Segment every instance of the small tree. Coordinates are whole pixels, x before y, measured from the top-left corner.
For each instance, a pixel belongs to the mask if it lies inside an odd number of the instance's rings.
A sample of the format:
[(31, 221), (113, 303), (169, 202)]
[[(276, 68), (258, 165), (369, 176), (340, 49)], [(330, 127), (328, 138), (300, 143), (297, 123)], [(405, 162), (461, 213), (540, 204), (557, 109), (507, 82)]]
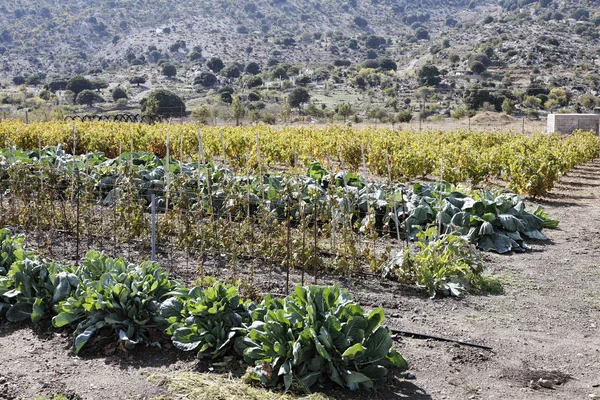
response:
[(252, 75), (256, 75), (260, 73), (261, 71), (260, 65), (258, 63), (254, 62), (251, 62), (247, 64), (245, 68), (245, 72)]
[(217, 82), (217, 77), (213, 74), (209, 72), (202, 72), (201, 74), (196, 76), (194, 79), (194, 84), (196, 85), (200, 85), (204, 87), (210, 87), (214, 86)]
[(190, 55), (189, 57), (190, 61), (194, 62), (195, 61), (200, 61), (202, 58), (202, 54), (201, 52), (193, 51)]
[(291, 108), (288, 99), (286, 98), (282, 107), (280, 113), (281, 118), (284, 122), (288, 122), (290, 120), (291, 114)]
[(112, 97), (115, 102), (120, 99), (126, 99), (129, 97), (128, 96), (125, 90), (119, 86), (116, 86), (112, 91)]
[(489, 90), (485, 89), (479, 84), (474, 84), (465, 90), (464, 95), (464, 102), (468, 110), (476, 110), (480, 108), (486, 102), (490, 102), (490, 95)]
[(236, 122), (236, 126), (240, 126), (240, 120), (244, 117), (246, 113), (246, 109), (244, 107), (239, 97), (240, 96), (234, 96), (230, 107), (230, 111), (231, 115), (235, 118)]
[(223, 69), (222, 72), (226, 77), (231, 79), (238, 78), (240, 77), (241, 73), (239, 69), (236, 65), (232, 65)]
[(278, 66), (271, 71), (271, 75), (273, 79), (287, 79), (288, 76), (287, 73), (286, 69), (280, 66)]
[(149, 93), (140, 103), (142, 112), (147, 114), (151, 111), (153, 111), (152, 106), (155, 101), (156, 103), (156, 113), (152, 115), (158, 115), (170, 117), (179, 117), (185, 115), (185, 104), (181, 98), (175, 94), (165, 89), (157, 89)]
[(424, 106), (428, 99), (435, 93), (435, 89), (432, 87), (423, 86), (419, 88), (418, 87), (416, 94), (417, 98), (422, 99)]
[(380, 47), (382, 45), (386, 43), (386, 42), (385, 38), (379, 36), (373, 35), (369, 35), (365, 41), (365, 45), (367, 48), (376, 49)]
[(14, 76), (12, 79), (13, 84), (17, 86), (24, 85), (26, 80), (24, 76), (20, 76), (20, 75), (18, 76)]
[(386, 58), (381, 58), (379, 61), (379, 65), (382, 70), (387, 70), (385, 71), (391, 70), (396, 71), (397, 69), (397, 64), (390, 58), (384, 57)]
[(484, 53), (477, 53), (469, 56), (469, 62), (478, 61), (482, 63), (483, 65), (487, 67), (491, 65), (491, 61), (488, 55)]
[(429, 39), (429, 35), (428, 31), (424, 28), (422, 27), (420, 27), (415, 30), (415, 37), (418, 39), (423, 40), (427, 40)]
[(92, 106), (93, 104), (94, 103), (103, 101), (102, 97), (92, 90), (88, 89), (84, 89), (86, 90), (80, 91), (76, 97), (76, 103), (81, 105), (85, 105)]
[(456, 63), (460, 62), (460, 57), (459, 55), (455, 53), (451, 53), (450, 55), (449, 53), (448, 60), (453, 64), (458, 64)]
[(67, 86), (68, 81), (64, 79), (55, 79), (51, 81), (44, 87), (48, 90), (52, 92), (55, 92), (59, 90), (65, 90)]
[(28, 76), (25, 81), (25, 84), (29, 86), (36, 86), (42, 83), (42, 76), (39, 74), (38, 74), (35, 73)]
[(149, 60), (155, 63), (159, 61), (162, 57), (162, 53), (160, 51), (156, 50), (153, 50), (149, 52), (148, 56)]
[(515, 106), (514, 102), (510, 99), (509, 98), (505, 98), (503, 101), (502, 106), (502, 110), (508, 115), (512, 115), (514, 112)]
[(247, 87), (250, 88), (258, 87), (263, 85), (263, 81), (261, 77), (259, 76), (250, 76), (252, 77), (248, 77), (245, 81)]
[(92, 89), (97, 91), (98, 93), (101, 89), (105, 89), (109, 86), (107, 82), (100, 80), (96, 79), (96, 80), (91, 81)]
[(389, 120), (389, 115), (387, 111), (382, 108), (378, 106), (374, 106), (374, 107), (368, 109), (366, 114), (366, 118), (381, 122), (385, 122)]
[(419, 69), (417, 74), (419, 82), (422, 86), (434, 86), (438, 85), (441, 81), (440, 72), (438, 68), (432, 64), (428, 63)]
[(549, 99), (544, 103), (544, 107), (548, 109), (551, 113), (552, 112), (557, 108), (559, 107), (559, 102), (555, 99)]
[(225, 88), (221, 88), (218, 92), (218, 97), (221, 101), (225, 103), (230, 104), (233, 102), (233, 92), (234, 92), (233, 88), (229, 87), (223, 87)]
[(297, 87), (289, 94), (288, 98), (288, 102), (291, 107), (299, 108), (299, 112), (303, 104), (310, 102), (310, 95), (307, 89), (301, 87)]
[(146, 83), (146, 78), (142, 76), (137, 76), (133, 77), (128, 81), (132, 84), (134, 84), (138, 87), (142, 84)]
[(159, 104), (158, 100), (154, 97), (152, 97), (147, 99), (146, 103), (142, 106), (142, 111), (144, 115), (146, 115), (154, 117), (159, 116)]
[(70, 78), (66, 85), (66, 89), (74, 93), (75, 99), (78, 94), (84, 90), (89, 90), (93, 89), (92, 83), (87, 79), (82, 76), (75, 76)]
[(380, 62), (374, 59), (367, 59), (361, 63), (361, 68), (370, 69), (376, 69), (380, 67)]
[(161, 72), (162, 74), (170, 78), (176, 76), (177, 72), (177, 71), (176, 67), (172, 64), (163, 64)]
[(541, 105), (542, 101), (538, 97), (532, 96), (527, 96), (523, 101), (523, 105), (524, 105), (529, 108), (536, 109), (538, 109)]
[(470, 63), (470, 69), (473, 73), (478, 74), (480, 74), (484, 73), (487, 69), (485, 65), (482, 62), (474, 60)]
[(596, 98), (593, 95), (589, 94), (584, 94), (581, 99), (580, 102), (582, 106), (590, 110), (594, 108), (598, 102)]
[(557, 88), (553, 88), (550, 92), (548, 96), (549, 99), (554, 100), (555, 100), (558, 105), (561, 106), (567, 106), (569, 102), (570, 95), (565, 89)]
[(213, 56), (205, 65), (215, 73), (217, 73), (221, 71), (224, 67), (224, 63), (223, 62), (220, 58), (214, 57)]
[(211, 112), (205, 104), (203, 104), (197, 109), (193, 111), (192, 112), (192, 117), (197, 118), (199, 122), (203, 124), (207, 124), (208, 120), (211, 116)]
[(341, 103), (338, 107), (338, 114), (344, 118), (344, 122), (346, 122), (348, 117), (354, 113), (354, 111), (350, 103)]
[(402, 111), (397, 114), (395, 118), (396, 122), (401, 123), (408, 123), (412, 120), (413, 116), (412, 112), (408, 110), (406, 111)]
[(492, 46), (488, 45), (482, 49), (482, 54), (484, 54), (489, 58), (494, 56), (494, 49)]
[(262, 97), (261, 96), (258, 92), (252, 91), (250, 91), (247, 97), (250, 102), (260, 101)]

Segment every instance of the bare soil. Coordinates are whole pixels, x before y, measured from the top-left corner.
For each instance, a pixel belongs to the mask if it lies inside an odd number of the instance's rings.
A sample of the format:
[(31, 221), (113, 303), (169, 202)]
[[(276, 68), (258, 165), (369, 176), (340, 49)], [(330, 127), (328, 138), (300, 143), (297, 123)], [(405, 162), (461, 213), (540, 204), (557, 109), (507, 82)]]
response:
[[(600, 160), (576, 168), (562, 179), (549, 197), (542, 200), (527, 199), (528, 208), (543, 205), (553, 218), (560, 220), (559, 229), (544, 231), (551, 241), (530, 243), (531, 252), (507, 255), (485, 254), (487, 272), (500, 278), (505, 292), (498, 295), (446, 298), (431, 300), (414, 289), (391, 282), (382, 282), (373, 277), (323, 277), (318, 283), (337, 283), (349, 289), (366, 308), (382, 306), (386, 309), (388, 327), (397, 329), (458, 339), (492, 347), (491, 351), (452, 343), (397, 336), (397, 347), (410, 364), (409, 374), (394, 373), (386, 389), (376, 393), (358, 393), (349, 395), (335, 390), (328, 393), (337, 398), (376, 399), (584, 399), (600, 396), (600, 201)], [(170, 349), (137, 349), (131, 353), (75, 357), (70, 354), (71, 339), (68, 334), (48, 328), (1, 323), (0, 329), (0, 399), (30, 399), (37, 395), (51, 396), (60, 392), (73, 399), (148, 399), (168, 395), (164, 389), (149, 382), (147, 376), (185, 371), (210, 371), (210, 365), (199, 363), (193, 356)], [(255, 265), (254, 283), (259, 291), (285, 293), (285, 271), (278, 268)], [(207, 275), (231, 276), (231, 270), (216, 260), (205, 265)], [(184, 265), (170, 270), (188, 282), (196, 276), (195, 268)], [(292, 273), (291, 283), (300, 281), (299, 273)]]

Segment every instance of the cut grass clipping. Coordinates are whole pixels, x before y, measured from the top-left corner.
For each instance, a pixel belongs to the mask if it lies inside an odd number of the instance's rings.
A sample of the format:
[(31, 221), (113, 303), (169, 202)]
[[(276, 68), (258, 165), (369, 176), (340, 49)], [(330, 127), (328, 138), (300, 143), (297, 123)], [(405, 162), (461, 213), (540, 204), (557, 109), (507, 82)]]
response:
[(290, 400), (294, 399), (307, 400), (332, 400), (334, 399), (319, 393), (301, 396), (297, 396), (279, 393), (256, 387), (245, 384), (240, 379), (231, 377), (211, 374), (206, 374), (187, 372), (165, 376), (155, 375), (148, 378), (151, 382), (165, 388), (172, 399), (207, 400), (254, 400), (258, 399), (265, 400)]

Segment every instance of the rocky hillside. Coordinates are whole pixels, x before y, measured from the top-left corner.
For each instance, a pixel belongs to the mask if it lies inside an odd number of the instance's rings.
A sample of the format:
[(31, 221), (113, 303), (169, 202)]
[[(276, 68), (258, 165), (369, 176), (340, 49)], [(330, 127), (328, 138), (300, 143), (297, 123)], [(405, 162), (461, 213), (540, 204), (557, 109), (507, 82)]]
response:
[[(237, 1), (218, 1), (204, 0), (189, 2), (166, 0), (141, 0), (85, 1), (21, 0), (7, 3), (0, 7), (0, 50), (3, 54), (0, 67), (9, 74), (38, 72), (68, 74), (114, 65), (125, 66), (128, 53), (152, 61), (159, 55), (150, 56), (148, 46), (155, 46), (162, 55), (179, 60), (196, 46), (202, 47), (204, 57), (218, 56), (226, 61), (268, 60), (277, 51), (289, 62), (329, 62), (341, 56), (354, 61), (361, 61), (369, 47), (385, 47), (385, 52), (401, 59), (403, 55), (426, 54), (430, 47), (440, 46), (441, 38), (447, 38), (451, 45), (437, 59), (452, 51), (464, 52), (484, 41), (500, 39), (510, 55), (502, 60), (520, 66), (523, 60), (569, 66), (598, 55), (598, 1), (569, 0), (431, 1), (388, 0), (316, 1), (299, 0)], [(384, 39), (379, 46), (364, 42), (371, 34)], [(186, 44), (174, 52), (168, 49), (180, 40)], [(540, 37), (545, 35), (558, 40), (558, 45)]]
[[(424, 1), (417, 7), (409, 1), (307, 1), (303, 0), (237, 1), (221, 1), (203, 0), (191, 2), (152, 0), (83, 1), (21, 0), (7, 3), (0, 7), (0, 41), (3, 70), (11, 74), (41, 71), (60, 74), (78, 72), (122, 62), (128, 53), (144, 56), (148, 47), (154, 45), (162, 52), (178, 58), (167, 49), (179, 40), (187, 42), (182, 52), (200, 45), (207, 56), (218, 56), (229, 61), (241, 61), (250, 57), (267, 60), (280, 41), (296, 62), (333, 60), (336, 51), (348, 51), (348, 57), (361, 59), (360, 49), (349, 49), (340, 43), (372, 34), (396, 41), (408, 38), (412, 33), (410, 26), (415, 22), (438, 27), (443, 25), (444, 17), (466, 9), (469, 1)], [(310, 47), (317, 51), (306, 52), (304, 47)], [(296, 42), (298, 46), (290, 46), (291, 40)]]
[[(325, 95), (336, 92), (348, 99), (366, 100), (358, 90), (369, 90), (372, 101), (386, 105), (393, 94), (408, 97), (430, 97), (425, 93), (417, 93), (418, 87), (431, 85), (417, 77), (419, 69), (431, 62), (439, 71), (443, 81), (435, 83), (443, 108), (455, 108), (451, 103), (468, 96), (467, 89), (476, 84), (493, 91), (510, 89), (515, 102), (526, 100), (518, 91), (533, 95), (530, 86), (562, 87), (570, 92), (567, 101), (556, 101), (564, 107), (584, 95), (597, 96), (599, 89), (598, 60), (600, 52), (600, 3), (596, 0), (351, 0), (247, 0), (225, 1), (202, 0), (191, 2), (164, 0), (101, 0), (95, 1), (17, 0), (0, 5), (0, 68), (3, 72), (0, 82), (6, 88), (28, 78), (28, 84), (42, 84), (58, 78), (65, 79), (77, 74), (99, 77), (113, 85), (128, 83), (132, 76), (146, 76), (150, 88), (169, 87), (189, 99), (203, 99), (207, 93), (204, 89), (222, 86), (245, 88), (244, 69), (250, 63), (256, 63), (265, 87), (292, 77), (292, 86), (296, 85), (296, 77), (320, 87)], [(165, 74), (161, 67), (166, 63), (176, 65), (176, 75)], [(507, 95), (475, 103), (495, 103), (496, 110)], [(198, 76), (215, 72), (217, 80), (199, 80)], [(212, 58), (222, 59), (224, 68), (209, 63)], [(543, 107), (548, 99), (543, 97), (539, 106)], [(376, 76), (370, 70), (385, 72)]]

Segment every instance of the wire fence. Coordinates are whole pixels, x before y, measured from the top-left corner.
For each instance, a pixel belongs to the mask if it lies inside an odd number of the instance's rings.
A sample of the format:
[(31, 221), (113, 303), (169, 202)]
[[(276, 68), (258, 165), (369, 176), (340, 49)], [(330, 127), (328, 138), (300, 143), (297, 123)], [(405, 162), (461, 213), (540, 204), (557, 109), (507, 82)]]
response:
[(69, 174), (51, 166), (26, 166), (16, 163), (0, 172), (0, 220), (3, 227), (9, 227), (25, 234), (28, 241), (44, 255), (77, 263), (88, 249), (99, 250), (116, 257), (125, 257), (129, 260), (155, 259), (180, 277), (193, 279), (208, 260), (220, 259), (233, 279), (242, 272), (242, 263), (256, 265), (271, 271), (277, 267), (286, 271), (286, 289), (290, 283), (290, 271), (295, 270), (301, 283), (311, 281), (317, 283), (321, 274), (340, 273), (355, 275), (370, 275), (380, 270), (395, 251), (405, 247), (405, 236), (387, 210), (371, 209), (365, 212), (340, 206), (340, 202), (350, 203), (352, 198), (340, 194), (305, 200), (299, 192), (289, 191), (292, 196), (269, 199), (267, 193), (252, 194), (248, 186), (236, 186), (234, 181), (211, 192), (210, 183), (194, 177), (191, 181), (199, 182), (197, 188), (183, 187), (176, 177), (166, 178), (165, 186), (160, 188), (141, 187), (124, 170), (124, 178), (114, 185), (80, 178), (76, 170)]
[[(543, 117), (539, 119), (533, 119), (526, 117), (511, 117), (500, 114), (491, 114), (489, 118), (479, 117), (456, 119), (446, 118), (433, 120), (429, 119), (423, 120), (416, 118), (407, 123), (385, 123), (374, 120), (369, 120), (353, 125), (360, 126), (370, 126), (403, 130), (421, 131), (436, 130), (444, 131), (461, 130), (491, 132), (506, 132), (527, 134), (542, 133), (547, 133), (547, 119)], [(230, 125), (238, 123), (245, 124), (255, 124), (259, 122), (241, 118), (238, 122), (233, 116), (212, 116), (208, 118), (196, 118), (180, 111), (177, 107), (178, 114), (172, 118), (161, 116), (152, 117), (147, 115), (123, 113), (111, 114), (95, 114), (56, 116), (49, 112), (20, 110), (14, 111), (0, 111), (0, 120), (7, 119), (17, 119), (26, 123), (40, 121), (48, 121), (58, 118), (65, 121), (110, 121), (153, 124), (153, 123), (169, 121), (173, 123), (202, 123), (208, 125)], [(313, 118), (309, 116), (298, 117), (295, 122), (277, 121), (282, 125), (326, 125), (337, 124), (344, 125), (348, 123), (340, 120)]]
[(543, 133), (547, 133), (547, 123), (546, 119), (541, 119), (537, 120), (524, 117), (518, 118), (510, 117), (503, 121), (491, 119), (489, 122), (482, 119), (468, 118), (458, 119), (446, 119), (438, 121), (431, 121), (427, 120), (423, 121), (416, 119), (406, 124), (400, 124), (400, 129), (407, 129), (415, 131), (438, 130), (444, 131), (453, 130), (461, 130), (485, 132), (506, 132), (528, 134)]

